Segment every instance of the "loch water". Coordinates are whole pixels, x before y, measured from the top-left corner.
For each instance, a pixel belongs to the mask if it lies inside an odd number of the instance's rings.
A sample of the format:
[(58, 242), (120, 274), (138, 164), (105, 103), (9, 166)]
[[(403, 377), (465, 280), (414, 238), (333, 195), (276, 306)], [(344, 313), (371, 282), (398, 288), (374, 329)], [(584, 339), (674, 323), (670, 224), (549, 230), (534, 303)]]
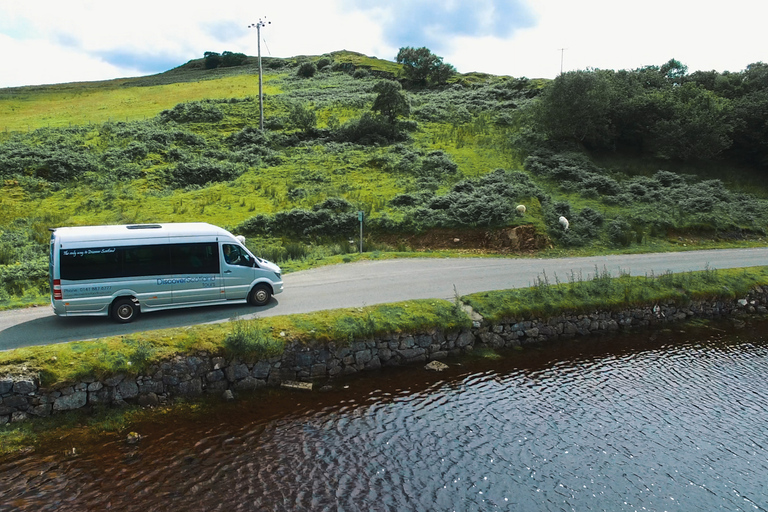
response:
[(480, 354), (447, 361), (450, 369), (437, 373), (416, 366), (386, 369), (333, 383), (332, 389), (322, 392), (273, 390), (194, 412), (166, 416), (132, 426), (143, 437), (137, 445), (126, 443), (126, 432), (94, 438), (73, 435), (51, 448), (0, 458), (0, 511), (167, 510), (192, 511), (330, 510), (337, 511), (487, 511), (619, 511), (768, 510), (768, 320), (723, 321), (697, 326), (565, 340), (512, 351)]

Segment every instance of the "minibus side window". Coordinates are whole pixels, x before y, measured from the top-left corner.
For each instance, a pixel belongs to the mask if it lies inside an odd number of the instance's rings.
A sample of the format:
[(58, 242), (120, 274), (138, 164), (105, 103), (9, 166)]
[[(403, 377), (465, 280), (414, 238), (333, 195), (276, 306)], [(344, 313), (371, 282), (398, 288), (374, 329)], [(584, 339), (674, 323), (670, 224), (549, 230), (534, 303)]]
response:
[(171, 261), (173, 274), (207, 274), (219, 272), (219, 261), (218, 244), (214, 242), (209, 243), (179, 244), (171, 246)]
[(151, 275), (164, 275), (169, 273), (169, 253), (167, 245), (148, 245), (144, 246), (133, 246), (120, 248), (124, 259), (122, 276), (127, 277), (135, 277)]
[(71, 280), (101, 279), (119, 276), (121, 271), (120, 253), (116, 247), (102, 247), (104, 248), (62, 249), (60, 253), (60, 279)]
[(232, 244), (224, 244), (222, 248), (225, 262), (228, 264), (242, 266), (251, 267), (252, 263), (248, 254), (240, 248), (240, 246)]

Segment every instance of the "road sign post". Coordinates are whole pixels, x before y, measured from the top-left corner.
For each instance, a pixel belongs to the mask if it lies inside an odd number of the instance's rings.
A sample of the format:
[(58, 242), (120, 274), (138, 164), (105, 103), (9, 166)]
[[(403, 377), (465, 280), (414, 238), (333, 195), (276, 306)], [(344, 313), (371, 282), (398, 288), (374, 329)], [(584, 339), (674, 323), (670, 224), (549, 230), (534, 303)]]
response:
[(358, 211), (358, 219), (360, 223), (360, 252), (362, 255), (363, 249), (363, 224), (364, 212), (362, 211)]

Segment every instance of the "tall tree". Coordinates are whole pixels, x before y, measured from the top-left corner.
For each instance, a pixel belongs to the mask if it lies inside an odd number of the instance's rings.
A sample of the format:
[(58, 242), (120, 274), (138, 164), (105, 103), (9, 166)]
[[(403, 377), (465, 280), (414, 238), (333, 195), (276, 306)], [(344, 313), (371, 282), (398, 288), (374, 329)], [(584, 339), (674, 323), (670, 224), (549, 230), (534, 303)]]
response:
[(410, 113), (410, 103), (400, 83), (392, 80), (379, 81), (375, 86), (373, 90), (379, 94), (375, 99), (371, 110), (379, 113), (386, 118), (390, 124), (394, 124), (398, 116), (407, 117)]
[(407, 47), (401, 47), (396, 57), (396, 61), (403, 65), (404, 74), (407, 79), (419, 84), (426, 85), (427, 83), (438, 84), (445, 83), (448, 78), (457, 72), (452, 65), (443, 62), (443, 58), (434, 54), (426, 47), (417, 48)]
[(612, 80), (613, 72), (609, 71), (591, 70), (589, 71), (574, 71), (561, 74), (545, 89), (537, 106), (536, 117), (539, 124), (550, 137), (561, 139), (570, 139), (594, 148), (610, 147), (614, 134), (614, 128), (610, 117), (613, 95)]

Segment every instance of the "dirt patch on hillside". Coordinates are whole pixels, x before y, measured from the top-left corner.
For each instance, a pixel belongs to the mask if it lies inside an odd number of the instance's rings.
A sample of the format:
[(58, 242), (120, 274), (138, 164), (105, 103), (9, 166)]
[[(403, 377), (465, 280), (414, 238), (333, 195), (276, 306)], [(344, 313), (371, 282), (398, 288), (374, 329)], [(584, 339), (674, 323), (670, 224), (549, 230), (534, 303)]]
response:
[(375, 235), (376, 241), (386, 243), (394, 247), (404, 245), (415, 251), (451, 249), (470, 252), (515, 253), (533, 253), (551, 245), (547, 237), (536, 232), (535, 228), (530, 225), (490, 230), (475, 230), (433, 229), (420, 234), (404, 235)]

